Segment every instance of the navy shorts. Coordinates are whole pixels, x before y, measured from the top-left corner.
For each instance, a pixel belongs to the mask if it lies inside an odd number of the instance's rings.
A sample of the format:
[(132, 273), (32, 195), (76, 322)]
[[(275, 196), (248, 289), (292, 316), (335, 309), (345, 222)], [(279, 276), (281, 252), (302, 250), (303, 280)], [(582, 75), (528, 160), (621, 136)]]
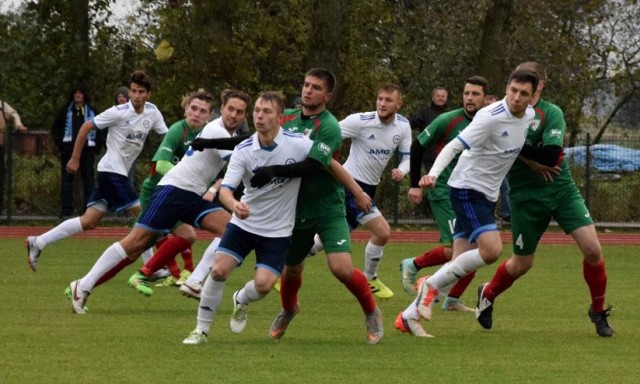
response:
[(120, 212), (128, 209), (139, 204), (139, 198), (132, 184), (127, 176), (109, 172), (97, 172), (97, 185), (87, 203), (87, 207), (100, 203), (106, 204), (107, 208), (111, 211)]
[(139, 226), (155, 233), (169, 233), (174, 227), (178, 221), (189, 224), (200, 229), (201, 220), (209, 213), (224, 209), (220, 206), (204, 199), (196, 193), (168, 185), (162, 185), (156, 187), (147, 206), (140, 215), (135, 226)]
[(218, 247), (217, 252), (226, 254), (233, 258), (241, 265), (249, 253), (254, 249), (256, 256), (256, 267), (266, 268), (278, 276), (280, 275), (284, 266), (291, 243), (291, 236), (274, 238), (266, 237), (251, 233), (242, 229), (234, 224), (228, 223), (224, 234)]
[(365, 212), (357, 208), (355, 198), (351, 192), (346, 188), (345, 189), (346, 215), (347, 222), (349, 226), (350, 230), (357, 228), (360, 223), (360, 221), (365, 215), (373, 213), (378, 212), (378, 208), (373, 200), (374, 199), (377, 187), (376, 185), (371, 185), (355, 180), (356, 182), (363, 190), (372, 200), (372, 205), (371, 209), (369, 213), (365, 213)]
[(480, 234), (490, 231), (497, 231), (498, 228), (495, 222), (494, 214), (496, 203), (488, 200), (483, 193), (469, 189), (459, 189), (450, 187), (450, 198), (453, 210), (456, 216), (453, 239), (464, 238), (470, 243), (474, 243)]

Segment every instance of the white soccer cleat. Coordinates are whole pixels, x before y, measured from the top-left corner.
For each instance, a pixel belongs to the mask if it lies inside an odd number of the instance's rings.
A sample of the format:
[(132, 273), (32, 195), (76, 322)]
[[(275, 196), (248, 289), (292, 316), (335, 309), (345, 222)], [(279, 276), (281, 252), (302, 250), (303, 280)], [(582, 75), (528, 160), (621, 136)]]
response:
[(197, 345), (206, 344), (207, 342), (207, 334), (197, 329), (196, 329), (191, 332), (189, 336), (183, 340), (183, 344), (188, 345)]
[(248, 304), (243, 304), (239, 303), (236, 299), (239, 291), (234, 292), (232, 299), (233, 299), (234, 310), (231, 317), (229, 325), (232, 332), (238, 334), (242, 332), (246, 326), (247, 322), (247, 317)]
[(41, 252), (41, 250), (36, 244), (36, 236), (29, 236), (25, 241), (25, 246), (27, 249), (27, 260), (30, 268), (35, 272), (37, 269), (37, 262)]
[(86, 314), (86, 308), (85, 304), (90, 294), (91, 293), (80, 290), (78, 286), (79, 284), (79, 279), (70, 283), (69, 288), (71, 292), (71, 297), (72, 307), (73, 311), (77, 314)]
[(182, 295), (191, 298), (198, 300), (200, 299), (201, 292), (202, 288), (202, 285), (198, 283), (191, 283), (185, 282), (180, 286), (179, 290)]

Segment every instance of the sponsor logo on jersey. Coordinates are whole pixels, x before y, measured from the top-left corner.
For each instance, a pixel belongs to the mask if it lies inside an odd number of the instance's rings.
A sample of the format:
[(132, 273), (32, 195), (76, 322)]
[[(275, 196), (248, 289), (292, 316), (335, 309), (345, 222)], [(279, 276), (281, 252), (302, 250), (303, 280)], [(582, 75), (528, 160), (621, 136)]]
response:
[(530, 127), (533, 131), (536, 131), (539, 127), (541, 123), (541, 121), (537, 119), (534, 119), (531, 124)]
[(145, 134), (143, 133), (131, 133), (133, 134), (128, 134), (126, 138), (128, 139), (126, 140), (144, 140), (145, 136)]
[(151, 122), (148, 120), (144, 120), (143, 122), (143, 126), (145, 129), (149, 129), (151, 125)]
[(550, 136), (555, 137), (561, 137), (562, 135), (562, 134), (561, 130), (557, 129), (551, 129), (550, 132)]
[(338, 240), (336, 244), (339, 245), (344, 245), (342, 244), (346, 243), (346, 239), (341, 239), (339, 242)]
[(393, 140), (392, 140), (394, 144), (399, 144), (401, 139), (399, 135), (394, 135)]
[(330, 155), (331, 151), (331, 147), (323, 142), (319, 142), (317, 148), (325, 155)]
[(387, 149), (370, 149), (369, 152), (370, 155), (378, 156), (381, 155), (389, 155), (391, 154), (391, 150)]

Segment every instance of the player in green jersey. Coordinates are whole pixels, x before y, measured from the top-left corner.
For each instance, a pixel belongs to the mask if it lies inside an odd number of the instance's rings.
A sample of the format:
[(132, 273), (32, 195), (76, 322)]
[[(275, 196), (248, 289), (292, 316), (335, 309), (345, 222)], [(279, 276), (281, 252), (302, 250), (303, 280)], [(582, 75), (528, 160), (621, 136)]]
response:
[(603, 337), (612, 336), (613, 332), (607, 320), (611, 307), (605, 309), (605, 298), (607, 278), (605, 266), (605, 262), (593, 222), (576, 185), (571, 176), (567, 162), (563, 158), (563, 143), (566, 126), (562, 111), (559, 107), (540, 98), (546, 81), (546, 70), (541, 64), (534, 62), (526, 62), (517, 67), (535, 71), (539, 76), (541, 81), (531, 103), (536, 113), (535, 121), (528, 131), (525, 144), (520, 157), (515, 163), (509, 175), (512, 218), (513, 256), (500, 265), (490, 282), (481, 285), (478, 290), (478, 304), (476, 311), (478, 322), (486, 329), (491, 329), (493, 304), (496, 297), (509, 288), (515, 280), (527, 273), (533, 263), (536, 248), (541, 237), (553, 218), (565, 232), (573, 237), (583, 255), (583, 276), (589, 288), (591, 299), (588, 315), (595, 326), (597, 334)]
[[(418, 186), (423, 148), (434, 146), (437, 154), (449, 142), (455, 138), (460, 132), (470, 124), (477, 111), (485, 105), (484, 99), (488, 91), (488, 81), (482, 76), (473, 76), (465, 80), (462, 98), (464, 107), (440, 115), (420, 133), (412, 145), (410, 174), (411, 178), (411, 187), (408, 194), (410, 201), (416, 204), (420, 204), (424, 194), (423, 189)], [(456, 217), (450, 202), (448, 180), (453, 169), (458, 162), (455, 158), (441, 174), (437, 179), (435, 188), (428, 190), (427, 196), (432, 211), (440, 232), (440, 242), (444, 244), (428, 251), (419, 257), (405, 259), (400, 263), (403, 287), (409, 294), (415, 294), (416, 276), (419, 270), (430, 266), (441, 265), (452, 259), (452, 252), (453, 230)], [(427, 337), (426, 333), (420, 324), (420, 316), (417, 312), (414, 302), (406, 310), (406, 315), (400, 312), (396, 318), (395, 327), (403, 332), (407, 332), (419, 337)], [(474, 311), (458, 300), (475, 275), (474, 272), (459, 280), (449, 293), (443, 305), (443, 310)]]
[(349, 229), (346, 219), (344, 185), (351, 191), (367, 212), (372, 201), (342, 167), (331, 167), (331, 173), (327, 171), (331, 164), (336, 164), (332, 157), (340, 148), (342, 140), (339, 122), (326, 108), (335, 87), (335, 76), (327, 69), (313, 69), (306, 73), (302, 91), (303, 107), (299, 109), (287, 109), (281, 123), (284, 129), (293, 132), (304, 132), (315, 142), (307, 160), (293, 164), (267, 167), (257, 170), (252, 183), (269, 181), (274, 177), (293, 177), (303, 175), (297, 204), (296, 219), (291, 246), (281, 278), (281, 287), (280, 291), (282, 310), (273, 322), (270, 331), (270, 337), (278, 339), (283, 336), (290, 322), (299, 311), (298, 292), (301, 286), (304, 261), (314, 242), (314, 234), (318, 234), (324, 245), (330, 270), (349, 290), (358, 300), (366, 316), (367, 340), (370, 344), (377, 344), (383, 336), (381, 312), (376, 304), (364, 274), (353, 266), (350, 253), (351, 249)]

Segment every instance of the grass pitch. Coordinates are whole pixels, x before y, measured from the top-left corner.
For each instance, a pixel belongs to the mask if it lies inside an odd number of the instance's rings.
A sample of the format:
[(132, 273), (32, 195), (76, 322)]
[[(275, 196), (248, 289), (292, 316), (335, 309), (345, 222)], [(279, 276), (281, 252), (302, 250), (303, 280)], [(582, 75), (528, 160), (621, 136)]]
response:
[[(254, 257), (234, 272), (227, 285), (206, 346), (183, 346), (181, 342), (195, 326), (197, 301), (181, 297), (176, 288), (156, 288), (152, 298), (144, 298), (125, 283), (136, 268), (130, 267), (106, 284), (95, 289), (87, 304), (91, 310), (84, 316), (74, 315), (63, 293), (69, 282), (84, 275), (112, 240), (96, 239), (67, 239), (44, 249), (36, 274), (27, 269), (22, 239), (0, 239), (0, 258), (4, 270), (0, 277), (0, 384), (9, 383), (313, 383), (409, 383), (419, 381), (434, 383), (636, 383), (640, 374), (640, 311), (637, 280), (640, 268), (636, 246), (605, 246), (609, 281), (607, 299), (615, 308), (610, 321), (616, 333), (609, 340), (598, 337), (587, 315), (590, 295), (582, 278), (582, 260), (576, 246), (541, 246), (534, 268), (496, 301), (493, 330), (485, 332), (475, 321), (474, 314), (434, 311), (433, 321), (422, 324), (436, 339), (416, 339), (393, 329), (396, 314), (412, 300), (401, 288), (398, 269), (400, 259), (417, 255), (434, 244), (388, 244), (379, 276), (396, 294), (392, 299), (378, 302), (384, 314), (385, 337), (377, 347), (365, 343), (364, 317), (354, 297), (329, 274), (323, 254), (308, 260), (300, 297), (301, 311), (281, 341), (270, 340), (267, 331), (280, 306), (277, 293), (249, 306), (249, 324), (241, 335), (232, 334), (227, 326), (232, 309), (231, 294), (253, 275)], [(491, 277), (497, 264), (481, 269), (462, 299), (473, 307), (477, 285)], [(354, 244), (354, 263), (363, 265), (363, 244)], [(193, 249), (198, 259), (208, 240), (199, 240)], [(502, 257), (510, 252), (508, 244)]]

